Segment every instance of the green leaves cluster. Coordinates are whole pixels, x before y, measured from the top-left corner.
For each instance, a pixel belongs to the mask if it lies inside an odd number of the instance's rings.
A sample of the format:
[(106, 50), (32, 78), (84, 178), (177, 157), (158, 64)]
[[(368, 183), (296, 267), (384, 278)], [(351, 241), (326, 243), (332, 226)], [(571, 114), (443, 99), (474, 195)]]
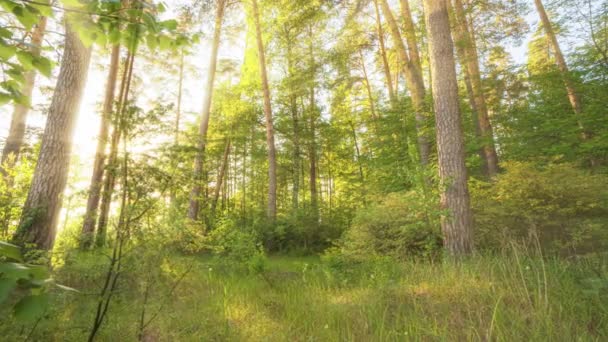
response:
[[(15, 36), (16, 30), (6, 27), (0, 27), (0, 64), (3, 70), (4, 78), (0, 84), (0, 105), (4, 104), (10, 101), (14, 101), (20, 104), (28, 105), (29, 99), (21, 94), (21, 87), (25, 80), (25, 74), (30, 71), (36, 71), (48, 77), (51, 75), (53, 64), (50, 60), (36, 53), (39, 47), (34, 46), (23, 38)], [(9, 16), (4, 18), (6, 23), (17, 25), (25, 31), (30, 31), (42, 16), (48, 16), (52, 15), (52, 10), (47, 0), (40, 1), (35, 3), (25, 3), (21, 1), (7, 0), (0, 0), (0, 6)]]
[(47, 267), (40, 265), (33, 265), (24, 263), (24, 259), (19, 247), (0, 240), (0, 304), (7, 302), (13, 305), (14, 314), (16, 319), (22, 321), (32, 321), (41, 317), (44, 313), (48, 305), (49, 299), (49, 291), (53, 288), (57, 287), (63, 290), (76, 291), (74, 289), (61, 285), (55, 283)]

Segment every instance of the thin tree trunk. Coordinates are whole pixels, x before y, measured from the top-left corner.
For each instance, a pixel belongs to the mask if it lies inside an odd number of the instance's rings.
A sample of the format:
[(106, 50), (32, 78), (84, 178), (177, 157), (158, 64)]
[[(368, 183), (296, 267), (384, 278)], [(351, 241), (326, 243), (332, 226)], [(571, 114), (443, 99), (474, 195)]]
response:
[(63, 194), (67, 181), (71, 155), (72, 141), (75, 125), (83, 91), (86, 83), (91, 53), (91, 48), (87, 48), (80, 40), (77, 33), (71, 30), (70, 24), (66, 24), (65, 46), (57, 82), (49, 110), (41, 147), (31, 186), (25, 203), (19, 228), (14, 239), (21, 244), (34, 243), (37, 248), (48, 250), (53, 247), (59, 213), (61, 208)]
[(374, 2), (375, 13), (376, 21), (376, 28), (378, 36), (381, 57), (382, 59), (383, 69), (385, 76), (389, 95), (389, 99), (393, 107), (396, 103), (396, 97), (395, 92), (393, 88), (392, 79), (389, 62), (388, 61), (385, 44), (384, 37), (384, 32), (380, 15), (378, 4), (378, 0), (373, 0)]
[(126, 58), (119, 97), (118, 107), (115, 114), (114, 125), (110, 145), (110, 152), (106, 168), (100, 208), (100, 212), (95, 242), (97, 246), (103, 246), (105, 243), (109, 214), (116, 178), (116, 173), (118, 154), (118, 150), (123, 127), (124, 115), (125, 107), (127, 106), (131, 83), (135, 56), (135, 50), (128, 53)]
[[(8, 136), (4, 146), (0, 163), (0, 172), (5, 165), (12, 166), (11, 164), (17, 161), (25, 135), (26, 121), (29, 109), (29, 105), (19, 104), (15, 104)], [(39, 56), (46, 28), (47, 18), (42, 16), (32, 32), (31, 45), (30, 52), (35, 56)], [(36, 73), (33, 69), (26, 73), (21, 91), (22, 95), (31, 99), (35, 83)], [(5, 163), (10, 162), (10, 164)]]
[(276, 172), (277, 164), (273, 122), (271, 104), (270, 92), (267, 75), (265, 53), (261, 30), (257, 0), (252, 0), (253, 15), (255, 23), (256, 35), (260, 73), (264, 100), (264, 110), (266, 121), (266, 131), (268, 155), (268, 174), (269, 180), (267, 217), (274, 222), (276, 218), (277, 175)]
[(399, 54), (403, 67), (403, 71), (412, 100), (415, 112), (415, 116), (418, 144), (421, 164), (425, 167), (428, 163), (431, 149), (430, 140), (425, 131), (426, 120), (425, 115), (426, 108), (425, 101), (425, 89), (421, 71), (415, 65), (408, 54), (396, 21), (390, 8), (386, 0), (380, 0), (383, 13), (388, 23), (395, 46)]
[(184, 76), (183, 78), (184, 68), (184, 50), (182, 49), (180, 50), (179, 75), (178, 88), (177, 105), (176, 112), (174, 144), (177, 145), (179, 144), (179, 135), (180, 129), (181, 111), (183, 92), (183, 82)]
[[(292, 201), (292, 209), (298, 209), (299, 205), (300, 177), (300, 166), (301, 162), (300, 157), (300, 128), (296, 93), (290, 88), (289, 102), (290, 100), (290, 109), (292, 118), (293, 136), (293, 143), (294, 147), (293, 154), (293, 178)], [(287, 48), (288, 70), (290, 78), (294, 76), (294, 66), (291, 37), (287, 36), (287, 40), (288, 44)]]
[(98, 138), (93, 170), (88, 197), (87, 204), (81, 236), (81, 248), (90, 248), (94, 238), (95, 226), (97, 218), (97, 211), (99, 206), (106, 155), (105, 150), (106, 150), (112, 115), (118, 71), (120, 62), (120, 45), (113, 45), (111, 56), (111, 60), (109, 68), (103, 108), (101, 118), (100, 130)]
[(552, 26), (551, 22), (546, 12), (543, 4), (541, 0), (534, 0), (536, 8), (547, 37), (555, 55), (556, 63), (562, 75), (568, 95), (568, 98), (574, 112), (577, 116), (578, 125), (582, 132), (582, 140), (588, 140), (589, 136), (580, 117), (582, 114), (582, 102), (578, 93), (576, 87), (569, 74), (569, 69)]
[(370, 109), (372, 117), (373, 120), (377, 120), (377, 116), (375, 106), (375, 101), (373, 97), (373, 93), (370, 85), (369, 82), (367, 71), (365, 66), (365, 62), (361, 48), (359, 51), (359, 55), (361, 63), (362, 70), (364, 77), (364, 82), (363, 82), (367, 92), (370, 105)]
[(199, 216), (201, 191), (202, 190), (201, 181), (203, 174), (205, 151), (207, 135), (215, 77), (217, 66), (217, 58), (219, 47), (223, 20), (226, 3), (226, 0), (220, 0), (217, 4), (213, 42), (208, 73), (205, 96), (201, 116), (201, 121), (199, 129), (197, 152), (194, 165), (194, 185), (191, 192), (188, 213), (189, 220), (197, 220)]
[(425, 0), (425, 15), (429, 41), (430, 61), (433, 81), (432, 86), (436, 117), (437, 142), (439, 171), (441, 191), (441, 207), (449, 213), (441, 217), (441, 223), (444, 239), (444, 244), (449, 254), (457, 256), (471, 253), (473, 247), (472, 236), (473, 221), (467, 182), (467, 172), (465, 162), (465, 151), (457, 84), (455, 61), (453, 52), (454, 46), (451, 36), (447, 5), (447, 0)]
[(317, 222), (319, 217), (318, 202), (317, 175), (316, 126), (316, 112), (315, 87), (315, 69), (314, 48), (312, 42), (312, 28), (309, 28), (309, 50), (311, 74), (310, 77), (312, 78), (310, 90), (309, 117), (310, 115), (310, 143), (309, 147), (310, 169), (310, 190), (311, 204), (314, 216)]
[(420, 73), (420, 77), (422, 78), (422, 69), (415, 28), (412, 15), (410, 9), (409, 0), (400, 0), (401, 9), (403, 20), (403, 29), (406, 42), (408, 47), (410, 60), (414, 68)]
[(457, 41), (456, 43), (462, 51), (462, 63), (463, 67), (468, 73), (474, 103), (477, 116), (477, 121), (480, 131), (485, 166), (487, 166), (487, 176), (494, 177), (499, 171), (498, 157), (495, 146), (493, 130), (489, 117), (486, 100), (483, 90), (480, 71), (479, 60), (476, 45), (472, 36), (468, 29), (468, 25), (463, 4), (461, 0), (454, 0), (454, 9), (456, 26), (454, 32)]
[(219, 198), (220, 190), (224, 181), (224, 175), (226, 174), (226, 170), (228, 165), (228, 158), (230, 154), (231, 148), (231, 141), (229, 138), (226, 143), (225, 149), (224, 151), (222, 164), (219, 171), (215, 189), (214, 190), (214, 195), (211, 208), (212, 217), (215, 216), (215, 212), (217, 204)]

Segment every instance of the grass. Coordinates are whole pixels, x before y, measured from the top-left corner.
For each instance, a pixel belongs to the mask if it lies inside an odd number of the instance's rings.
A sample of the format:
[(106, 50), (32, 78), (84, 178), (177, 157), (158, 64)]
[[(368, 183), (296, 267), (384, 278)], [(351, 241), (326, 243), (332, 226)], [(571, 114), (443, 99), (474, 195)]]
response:
[[(266, 272), (254, 274), (242, 268), (207, 257), (168, 254), (152, 263), (130, 256), (106, 321), (98, 337), (99, 341), (136, 341), (146, 287), (150, 293), (145, 315), (148, 319), (158, 313), (144, 332), (148, 341), (441, 341), (447, 340), (548, 341), (608, 341), (608, 261), (600, 258), (572, 260), (544, 260), (516, 255), (480, 256), (458, 263), (399, 263), (384, 259), (360, 263), (349, 263), (339, 259), (271, 257)], [(84, 341), (91, 326), (99, 288), (108, 261), (98, 254), (86, 253), (73, 255), (57, 272), (58, 282), (80, 289), (81, 294), (57, 293), (45, 318), (38, 323), (30, 340), (51, 341)], [(7, 340), (22, 340), (31, 330), (31, 325), (21, 327), (4, 317), (0, 323), (0, 336), (7, 336)], [(176, 281), (184, 274), (183, 280), (176, 286)]]

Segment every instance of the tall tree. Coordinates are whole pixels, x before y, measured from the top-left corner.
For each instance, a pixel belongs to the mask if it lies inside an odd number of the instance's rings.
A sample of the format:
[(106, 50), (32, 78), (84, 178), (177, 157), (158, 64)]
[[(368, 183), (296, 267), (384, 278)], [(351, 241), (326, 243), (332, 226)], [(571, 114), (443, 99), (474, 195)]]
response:
[(539, 15), (541, 22), (550, 45), (554, 54), (556, 64), (562, 75), (568, 96), (568, 99), (572, 107), (574, 112), (578, 117), (578, 123), (579, 127), (582, 131), (582, 138), (585, 140), (589, 138), (588, 134), (580, 117), (582, 114), (582, 102), (578, 93), (574, 82), (571, 77), (567, 63), (561, 49), (551, 22), (541, 0), (534, 0), (535, 6)]
[[(13, 112), (8, 136), (2, 152), (2, 156), (0, 162), (0, 171), (8, 160), (17, 161), (24, 138), (26, 125), (26, 121), (29, 109), (29, 105), (20, 104), (16, 104)], [(35, 57), (40, 56), (41, 46), (45, 33), (47, 22), (47, 17), (41, 16), (36, 26), (32, 31), (31, 36), (30, 51)], [(35, 84), (36, 70), (30, 70), (25, 75), (21, 91), (22, 95), (31, 98)]]
[(100, 203), (103, 176), (106, 157), (106, 150), (112, 116), (120, 58), (120, 45), (117, 44), (112, 47), (111, 58), (109, 69), (101, 118), (100, 132), (99, 133), (91, 181), (89, 191), (86, 210), (82, 229), (81, 244), (83, 248), (89, 248), (92, 242), (97, 218), (97, 211)]
[(260, 74), (263, 94), (264, 110), (266, 122), (266, 134), (268, 158), (268, 176), (269, 180), (268, 187), (268, 198), (267, 217), (271, 220), (276, 219), (277, 201), (277, 167), (273, 120), (269, 85), (267, 76), (265, 50), (261, 30), (258, 5), (257, 0), (251, 0), (253, 17), (255, 26)]
[(470, 253), (473, 247), (472, 236), (472, 228), (473, 222), (468, 189), (464, 142), (458, 93), (458, 88), (454, 55), (454, 46), (451, 36), (447, 4), (447, 0), (424, 0), (425, 13), (429, 42), (429, 50), (436, 120), (438, 158), (441, 193), (441, 207), (449, 212), (443, 216), (441, 222), (445, 247), (450, 254), (456, 256)]
[(195, 181), (190, 196), (188, 215), (189, 219), (194, 220), (198, 218), (200, 207), (201, 183), (205, 153), (205, 149), (208, 129), (215, 76), (217, 67), (217, 60), (224, 14), (227, 0), (218, 0), (215, 19), (214, 34), (210, 59), (209, 64), (208, 73), (200, 125), (199, 127), (197, 153), (194, 165), (194, 175)]
[(15, 235), (15, 240), (22, 244), (34, 243), (38, 249), (51, 249), (54, 242), (58, 218), (61, 207), (63, 193), (66, 186), (71, 155), (72, 141), (76, 119), (88, 73), (91, 52), (91, 48), (84, 45), (75, 31), (66, 22), (65, 29), (65, 46), (57, 82), (49, 110), (39, 156), (19, 227)]
[[(412, 45), (407, 47), (411, 48), (409, 56), (400, 31), (391, 9), (388, 4), (387, 0), (380, 0), (381, 7), (388, 24), (394, 44), (396, 48), (403, 67), (403, 71), (414, 107), (420, 160), (423, 165), (427, 165), (428, 163), (431, 149), (430, 144), (430, 140), (425, 131), (426, 120), (425, 115), (426, 108), (425, 101), (425, 89), (422, 71), (416, 61), (420, 60), (417, 47), (413, 48), (411, 47), (417, 44), (414, 33), (409, 32), (407, 36)], [(411, 17), (403, 19), (407, 22), (412, 21)], [(412, 22), (410, 29), (414, 27)]]
[(383, 70), (385, 75), (388, 92), (391, 103), (393, 106), (396, 102), (396, 95), (394, 90), (393, 85), (390, 67), (388, 60), (387, 53), (385, 45), (385, 40), (383, 27), (380, 15), (380, 12), (378, 4), (378, 0), (373, 0), (375, 13), (376, 25), (376, 29), (378, 36), (380, 54), (382, 61)]
[(469, 30), (465, 9), (461, 0), (453, 0), (455, 25), (454, 34), (456, 39), (456, 43), (462, 51), (461, 56), (461, 63), (465, 72), (468, 76), (469, 90), (471, 92), (472, 106), (477, 117), (476, 123), (479, 127), (480, 137), (482, 140), (482, 150), (483, 154), (484, 168), (489, 177), (494, 177), (499, 171), (498, 157), (495, 146), (493, 129), (489, 117), (485, 94), (483, 90), (480, 69), (477, 47), (472, 34)]

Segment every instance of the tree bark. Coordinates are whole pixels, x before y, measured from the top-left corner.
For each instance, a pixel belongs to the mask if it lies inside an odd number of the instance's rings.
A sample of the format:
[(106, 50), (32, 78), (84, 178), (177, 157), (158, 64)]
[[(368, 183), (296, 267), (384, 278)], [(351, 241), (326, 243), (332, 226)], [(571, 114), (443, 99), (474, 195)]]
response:
[(578, 93), (576, 87), (569, 74), (569, 69), (552, 26), (551, 22), (548, 16), (541, 0), (534, 0), (536, 8), (547, 37), (555, 55), (556, 63), (562, 75), (567, 92), (569, 101), (575, 114), (577, 115), (577, 119), (578, 125), (582, 132), (582, 140), (588, 140), (589, 136), (580, 117), (582, 114), (582, 102)]
[(425, 15), (429, 40), (430, 61), (433, 81), (432, 86), (436, 117), (437, 142), (439, 171), (441, 191), (441, 207), (449, 213), (441, 217), (441, 222), (445, 247), (450, 255), (455, 256), (465, 255), (471, 253), (473, 247), (472, 236), (473, 221), (467, 182), (467, 172), (465, 164), (465, 152), (457, 83), (455, 62), (446, 0), (425, 0)]
[[(401, 36), (399, 28), (391, 10), (386, 0), (380, 0), (381, 8), (389, 26), (394, 43), (397, 50), (403, 66), (403, 72), (406, 79), (407, 86), (411, 96), (415, 112), (415, 116), (418, 144), (421, 164), (425, 167), (428, 163), (431, 149), (430, 144), (430, 140), (425, 131), (425, 114), (426, 109), (425, 102), (425, 88), (421, 70), (417, 69), (416, 65), (411, 58), (413, 55), (408, 56), (407, 50)], [(411, 54), (413, 52), (410, 48)], [(417, 47), (414, 51), (417, 51)]]
[(489, 117), (485, 94), (484, 94), (482, 85), (479, 61), (477, 49), (472, 35), (469, 31), (464, 7), (461, 0), (454, 0), (455, 27), (454, 34), (456, 40), (456, 44), (462, 51), (462, 56), (461, 61), (463, 68), (468, 73), (474, 106), (477, 116), (477, 123), (479, 126), (483, 152), (484, 166), (486, 166), (487, 176), (492, 177), (496, 176), (499, 171), (499, 162), (495, 146), (493, 130)]
[(318, 220), (319, 214), (317, 180), (317, 157), (316, 134), (316, 121), (317, 113), (315, 95), (315, 76), (316, 62), (314, 56), (314, 47), (312, 41), (312, 28), (309, 28), (309, 50), (311, 77), (310, 95), (309, 102), (310, 138), (309, 150), (310, 166), (310, 179), (309, 181), (311, 206), (316, 223)]
[(269, 165), (268, 170), (269, 183), (267, 217), (273, 221), (276, 219), (276, 212), (277, 176), (276, 172), (277, 164), (273, 122), (271, 104), (270, 92), (267, 75), (265, 53), (261, 30), (257, 0), (252, 0), (252, 6), (255, 25), (259, 64), (264, 103), (264, 110), (266, 122), (266, 131), (268, 155), (268, 161)]
[(111, 60), (109, 68), (102, 114), (93, 170), (88, 197), (87, 204), (81, 236), (81, 248), (89, 248), (93, 241), (97, 216), (97, 212), (101, 196), (101, 191), (103, 183), (103, 176), (106, 157), (105, 152), (107, 145), (112, 116), (118, 72), (120, 61), (120, 45), (113, 45), (111, 56)]
[(217, 4), (213, 42), (209, 65), (208, 76), (205, 91), (205, 95), (201, 117), (201, 122), (199, 127), (197, 153), (194, 165), (194, 185), (191, 191), (188, 212), (188, 218), (191, 220), (197, 220), (199, 215), (200, 207), (200, 198), (202, 189), (201, 182), (203, 174), (206, 143), (210, 114), (217, 63), (217, 58), (219, 47), (223, 20), (226, 3), (226, 0), (219, 0)]
[[(13, 163), (17, 161), (25, 135), (26, 121), (29, 109), (29, 105), (15, 104), (8, 136), (3, 150), (0, 162), (0, 172), (4, 165), (11, 167)], [(42, 16), (32, 32), (31, 45), (30, 52), (35, 56), (39, 56), (46, 28), (47, 18)], [(24, 82), (21, 91), (22, 95), (31, 99), (35, 83), (36, 73), (33, 69), (24, 75)]]
[[(293, 89), (290, 89), (289, 102), (290, 100), (290, 109), (292, 118), (293, 138), (293, 143), (294, 147), (293, 152), (293, 178), (292, 201), (292, 207), (294, 210), (299, 208), (300, 174), (301, 154), (300, 147), (300, 129), (299, 116), (297, 102), (297, 97)], [(294, 78), (294, 59), (292, 49), (292, 42), (291, 37), (287, 36), (287, 59), (289, 76)]]
[(396, 103), (396, 96), (395, 92), (393, 88), (392, 79), (390, 68), (390, 65), (388, 61), (385, 44), (384, 38), (384, 32), (380, 15), (378, 4), (378, 0), (373, 0), (374, 4), (375, 13), (376, 21), (376, 28), (378, 36), (379, 41), (380, 53), (382, 60), (383, 70), (385, 75), (388, 92), (390, 102), (393, 107)]
[(61, 208), (63, 194), (67, 181), (71, 155), (72, 141), (75, 125), (83, 91), (86, 83), (90, 60), (91, 50), (82, 43), (76, 32), (72, 31), (70, 25), (66, 23), (65, 47), (58, 79), (50, 106), (40, 151), (31, 186), (25, 204), (19, 228), (15, 236), (15, 241), (21, 244), (34, 244), (37, 248), (48, 250), (53, 247), (59, 213)]
[(105, 243), (109, 214), (116, 178), (116, 172), (118, 156), (118, 150), (123, 128), (124, 114), (125, 106), (127, 106), (129, 95), (135, 56), (135, 51), (130, 51), (126, 58), (119, 97), (118, 107), (115, 114), (114, 125), (110, 145), (110, 152), (105, 172), (105, 177), (100, 207), (100, 212), (95, 244), (102, 247)]

